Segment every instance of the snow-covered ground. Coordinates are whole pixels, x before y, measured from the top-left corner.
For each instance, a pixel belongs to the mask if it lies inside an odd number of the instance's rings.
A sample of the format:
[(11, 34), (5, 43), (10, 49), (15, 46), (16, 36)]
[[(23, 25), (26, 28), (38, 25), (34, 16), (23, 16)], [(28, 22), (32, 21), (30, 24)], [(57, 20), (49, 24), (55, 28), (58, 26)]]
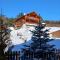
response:
[[(12, 51), (20, 51), (25, 48), (27, 47), (23, 45), (28, 44), (32, 41), (30, 40), (29, 42), (22, 44), (15, 45), (11, 50)], [(54, 47), (58, 49), (60, 49), (60, 40), (56, 39), (58, 40), (54, 40), (50, 42), (49, 43), (49, 44), (54, 45), (56, 45)]]
[(44, 27), (46, 28), (42, 30), (44, 30), (49, 29), (48, 33), (50, 34), (50, 38), (57, 39), (60, 39), (60, 37), (58, 38), (57, 37), (59, 36), (55, 37), (53, 36), (52, 33), (60, 30), (60, 27)]
[(49, 33), (50, 33), (60, 30), (60, 27), (45, 27), (45, 29), (49, 29)]
[[(20, 48), (24, 48), (24, 44), (29, 44), (31, 42), (31, 38), (33, 34), (32, 33), (30, 30), (34, 30), (34, 27), (28, 27), (24, 24), (20, 29), (14, 29), (14, 27), (9, 27), (9, 30), (11, 30), (11, 32), (10, 32), (10, 39), (12, 43), (12, 46), (14, 46), (14, 48), (12, 49), (12, 51), (17, 49), (17, 50), (20, 50)], [(44, 29), (45, 30), (45, 29), (49, 29), (49, 33), (60, 30), (60, 27), (47, 27)], [(58, 40), (57, 39), (54, 40), (55, 41), (49, 42), (57, 46), (56, 47), (58, 47), (59, 48), (59, 45), (60, 45), (60, 38)], [(25, 43), (26, 42), (26, 43)], [(57, 44), (57, 45), (56, 44)]]
[[(12, 27), (10, 27), (11, 30), (10, 34), (10, 38), (12, 42), (13, 45), (15, 45), (23, 43), (26, 41), (32, 40), (31, 39), (32, 35), (33, 35), (31, 31), (29, 31), (34, 29), (34, 27), (26, 28), (28, 27), (24, 24), (20, 29), (17, 29), (17, 30)], [(47, 27), (44, 29), (49, 29), (49, 33), (60, 30), (60, 28), (58, 27)], [(56, 38), (56, 39), (60, 39), (60, 38)], [(53, 38), (54, 37), (50, 36), (51, 37)]]
[(10, 36), (10, 40), (11, 40), (13, 45), (21, 44), (25, 42), (26, 41), (31, 40), (32, 35), (32, 31), (31, 33), (30, 30), (26, 27), (25, 23), (20, 29), (15, 29), (12, 27), (9, 28), (11, 29)]
[[(52, 34), (50, 37), (55, 40), (52, 41), (48, 43), (53, 44), (54, 44), (56, 48), (60, 48), (60, 38), (52, 37)], [(49, 33), (50, 33), (60, 30), (60, 27), (45, 27), (45, 29), (49, 29)]]

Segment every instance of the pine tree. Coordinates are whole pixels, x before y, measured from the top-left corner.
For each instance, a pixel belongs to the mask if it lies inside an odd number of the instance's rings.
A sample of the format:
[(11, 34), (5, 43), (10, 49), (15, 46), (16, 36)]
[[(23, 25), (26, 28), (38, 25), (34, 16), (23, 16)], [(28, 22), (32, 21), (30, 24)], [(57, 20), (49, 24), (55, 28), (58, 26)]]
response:
[[(54, 39), (50, 39), (48, 31), (50, 31), (48, 29), (44, 30), (44, 29), (46, 25), (45, 23), (39, 22), (38, 26), (36, 26), (35, 31), (32, 31), (33, 35), (32, 38), (32, 42), (30, 46), (26, 46), (28, 45), (25, 46), (29, 48), (24, 49), (24, 53), (26, 57), (27, 53), (29, 56), (29, 53), (33, 53), (34, 54), (34, 58), (40, 59), (40, 58), (44, 60), (46, 59), (49, 60), (49, 59), (52, 60), (53, 55), (55, 50), (54, 45), (50, 45), (48, 42), (52, 41)], [(32, 60), (34, 60), (33, 58)], [(31, 57), (31, 54), (30, 55)], [(48, 55), (49, 55), (49, 56), (48, 57)], [(30, 60), (31, 60), (31, 59), (30, 58)]]
[(9, 35), (6, 25), (4, 23), (2, 18), (0, 18), (0, 60), (3, 60), (4, 56), (4, 50), (6, 47), (9, 40), (7, 39), (9, 39)]

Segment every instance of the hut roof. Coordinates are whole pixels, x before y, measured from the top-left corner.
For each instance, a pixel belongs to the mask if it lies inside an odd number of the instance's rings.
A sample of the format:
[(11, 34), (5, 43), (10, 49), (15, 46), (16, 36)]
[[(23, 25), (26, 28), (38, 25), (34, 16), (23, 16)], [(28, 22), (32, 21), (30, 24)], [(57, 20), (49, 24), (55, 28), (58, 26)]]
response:
[(29, 13), (21, 17), (16, 19), (15, 22), (21, 21), (23, 18), (26, 22), (31, 23), (38, 23), (40, 19), (41, 20), (43, 19), (38, 15), (36, 14), (38, 13), (32, 12), (30, 13)]

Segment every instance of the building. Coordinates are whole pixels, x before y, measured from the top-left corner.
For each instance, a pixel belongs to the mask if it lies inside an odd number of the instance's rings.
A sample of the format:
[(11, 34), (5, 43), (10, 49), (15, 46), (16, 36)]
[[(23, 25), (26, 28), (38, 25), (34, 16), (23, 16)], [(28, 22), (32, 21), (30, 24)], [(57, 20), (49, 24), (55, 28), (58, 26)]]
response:
[(21, 17), (16, 19), (15, 21), (15, 25), (16, 27), (20, 27), (22, 24), (26, 23), (28, 25), (34, 25), (40, 22), (38, 21), (43, 19), (42, 18), (34, 12), (30, 12), (32, 13), (29, 13)]

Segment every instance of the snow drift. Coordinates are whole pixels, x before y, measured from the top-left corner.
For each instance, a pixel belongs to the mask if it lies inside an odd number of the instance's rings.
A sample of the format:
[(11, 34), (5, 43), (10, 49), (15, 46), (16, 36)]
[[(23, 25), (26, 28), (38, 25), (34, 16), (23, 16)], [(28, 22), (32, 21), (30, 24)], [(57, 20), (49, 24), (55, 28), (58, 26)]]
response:
[[(25, 23), (20, 29), (14, 29), (14, 27), (9, 27), (9, 30), (11, 30), (10, 35), (10, 39), (12, 43), (13, 44), (11, 44), (6, 48), (7, 50), (6, 51), (11, 48), (8, 47), (14, 46), (13, 50), (12, 48), (13, 52), (17, 47), (19, 51), (21, 47), (22, 49), (24, 46), (22, 45), (27, 44), (29, 44), (31, 42), (31, 38), (33, 34), (32, 33), (30, 30), (34, 30), (36, 28), (32, 27), (32, 28), (30, 27), (28, 28)], [(49, 29), (49, 33), (59, 30), (60, 30), (60, 28), (58, 27), (45, 27), (44, 31), (45, 29)], [(59, 40), (60, 43), (60, 37), (58, 40), (55, 38), (54, 39), (58, 41)], [(52, 43), (57, 46), (59, 44), (56, 45), (56, 43), (52, 42)], [(49, 36), (52, 38), (53, 38), (51, 35)], [(55, 40), (55, 42), (56, 42), (56, 41)]]

